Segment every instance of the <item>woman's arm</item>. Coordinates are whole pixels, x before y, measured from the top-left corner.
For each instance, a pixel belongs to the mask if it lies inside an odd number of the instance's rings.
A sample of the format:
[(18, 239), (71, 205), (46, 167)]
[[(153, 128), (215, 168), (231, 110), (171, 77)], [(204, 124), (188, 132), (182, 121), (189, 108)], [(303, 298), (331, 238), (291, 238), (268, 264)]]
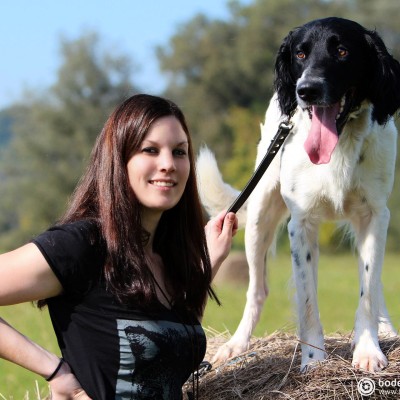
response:
[(35, 244), (30, 243), (13, 251), (0, 255), (0, 305), (9, 305), (38, 300), (55, 296), (61, 294), (62, 290), (61, 285), (42, 254)]
[[(0, 305), (9, 305), (43, 299), (56, 296), (62, 293), (62, 287), (42, 254), (35, 244), (28, 244), (18, 249), (0, 256)], [(60, 359), (54, 354), (46, 350), (10, 326), (7, 322), (0, 318), (0, 357), (25, 368), (45, 378), (50, 377), (59, 365)], [(67, 364), (63, 363), (55, 376), (50, 383), (53, 400), (81, 398), (88, 399), (75, 377)]]
[(59, 362), (59, 358), (54, 354), (47, 351), (17, 331), (1, 318), (0, 319), (0, 357), (13, 363), (21, 366), (45, 378), (49, 377), (55, 369)]
[(214, 278), (218, 271), (222, 263), (228, 255), (231, 249), (233, 236), (236, 234), (238, 227), (238, 221), (236, 215), (233, 213), (226, 214), (226, 210), (222, 212), (208, 222), (205, 228), (206, 237), (210, 258), (212, 269), (212, 278)]

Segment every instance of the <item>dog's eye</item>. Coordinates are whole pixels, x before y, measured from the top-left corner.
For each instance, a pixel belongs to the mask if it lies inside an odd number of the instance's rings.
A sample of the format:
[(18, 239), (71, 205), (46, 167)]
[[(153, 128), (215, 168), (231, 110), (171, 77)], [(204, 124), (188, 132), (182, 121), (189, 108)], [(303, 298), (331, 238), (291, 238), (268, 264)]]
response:
[(345, 57), (349, 54), (348, 50), (342, 47), (340, 47), (337, 49), (337, 53), (340, 58), (344, 58)]
[(299, 51), (296, 53), (296, 57), (299, 59), (305, 59), (306, 57), (305, 53), (303, 51)]

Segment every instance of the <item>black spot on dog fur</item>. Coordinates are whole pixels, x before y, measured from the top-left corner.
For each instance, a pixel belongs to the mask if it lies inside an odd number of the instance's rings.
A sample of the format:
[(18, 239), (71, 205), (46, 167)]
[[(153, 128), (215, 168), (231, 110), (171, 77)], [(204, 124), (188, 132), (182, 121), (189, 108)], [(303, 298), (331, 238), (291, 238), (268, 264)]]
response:
[(292, 254), (293, 260), (294, 262), (297, 267), (301, 267), (301, 264), (299, 255), (297, 251), (293, 251)]

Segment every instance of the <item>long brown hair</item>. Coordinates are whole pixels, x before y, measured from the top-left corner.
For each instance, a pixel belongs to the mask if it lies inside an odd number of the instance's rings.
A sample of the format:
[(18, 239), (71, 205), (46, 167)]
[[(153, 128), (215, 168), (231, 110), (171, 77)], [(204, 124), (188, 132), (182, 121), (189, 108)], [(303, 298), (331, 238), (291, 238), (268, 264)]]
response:
[(140, 213), (140, 205), (128, 182), (127, 164), (132, 155), (138, 150), (152, 124), (161, 117), (173, 116), (178, 119), (188, 138), (189, 148), (190, 174), (183, 194), (177, 205), (163, 213), (155, 234), (153, 248), (162, 258), (174, 292), (173, 300), (200, 315), (204, 307), (207, 295), (216, 298), (211, 288), (211, 268), (204, 231), (204, 219), (197, 189), (194, 157), (192, 143), (184, 115), (176, 104), (164, 98), (143, 94), (138, 94), (129, 98), (116, 108), (106, 122), (94, 146), (89, 164), (71, 199), (68, 210), (59, 223), (65, 223), (81, 220), (95, 221), (99, 228), (107, 249), (107, 258), (104, 269), (104, 277), (108, 288), (120, 301), (144, 305), (154, 304), (156, 298), (153, 281), (146, 264), (144, 248), (148, 236), (142, 227)]

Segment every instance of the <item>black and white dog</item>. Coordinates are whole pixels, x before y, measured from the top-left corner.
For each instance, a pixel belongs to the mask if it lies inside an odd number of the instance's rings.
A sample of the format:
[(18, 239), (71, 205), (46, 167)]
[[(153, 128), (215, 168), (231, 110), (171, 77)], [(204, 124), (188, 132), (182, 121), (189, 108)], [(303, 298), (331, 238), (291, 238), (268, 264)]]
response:
[[(238, 213), (247, 213), (245, 244), (250, 278), (244, 315), (237, 330), (231, 339), (219, 349), (216, 358), (222, 360), (238, 354), (247, 349), (252, 332), (259, 319), (261, 310), (268, 293), (265, 270), (267, 252), (274, 243), (276, 228), (290, 216), (289, 232), (298, 316), (298, 331), (302, 346), (302, 370), (325, 357), (323, 331), (320, 321), (317, 301), (318, 229), (323, 220), (345, 220), (354, 232), (359, 258), (359, 305), (355, 317), (353, 366), (374, 372), (387, 366), (387, 359), (379, 347), (378, 334), (395, 335), (384, 301), (381, 277), (387, 231), (390, 215), (387, 204), (394, 180), (397, 132), (392, 117), (400, 106), (400, 65), (388, 52), (377, 32), (367, 30), (353, 21), (333, 17), (313, 21), (293, 30), (284, 40), (278, 52), (275, 67), (275, 93), (270, 103), (261, 132), (256, 165), (261, 161), (281, 121), (291, 118), (294, 129), (249, 199), (245, 209)], [(213, 154), (205, 148), (200, 152), (197, 166), (200, 190), (205, 207), (212, 214), (229, 206), (239, 192), (223, 182)]]

